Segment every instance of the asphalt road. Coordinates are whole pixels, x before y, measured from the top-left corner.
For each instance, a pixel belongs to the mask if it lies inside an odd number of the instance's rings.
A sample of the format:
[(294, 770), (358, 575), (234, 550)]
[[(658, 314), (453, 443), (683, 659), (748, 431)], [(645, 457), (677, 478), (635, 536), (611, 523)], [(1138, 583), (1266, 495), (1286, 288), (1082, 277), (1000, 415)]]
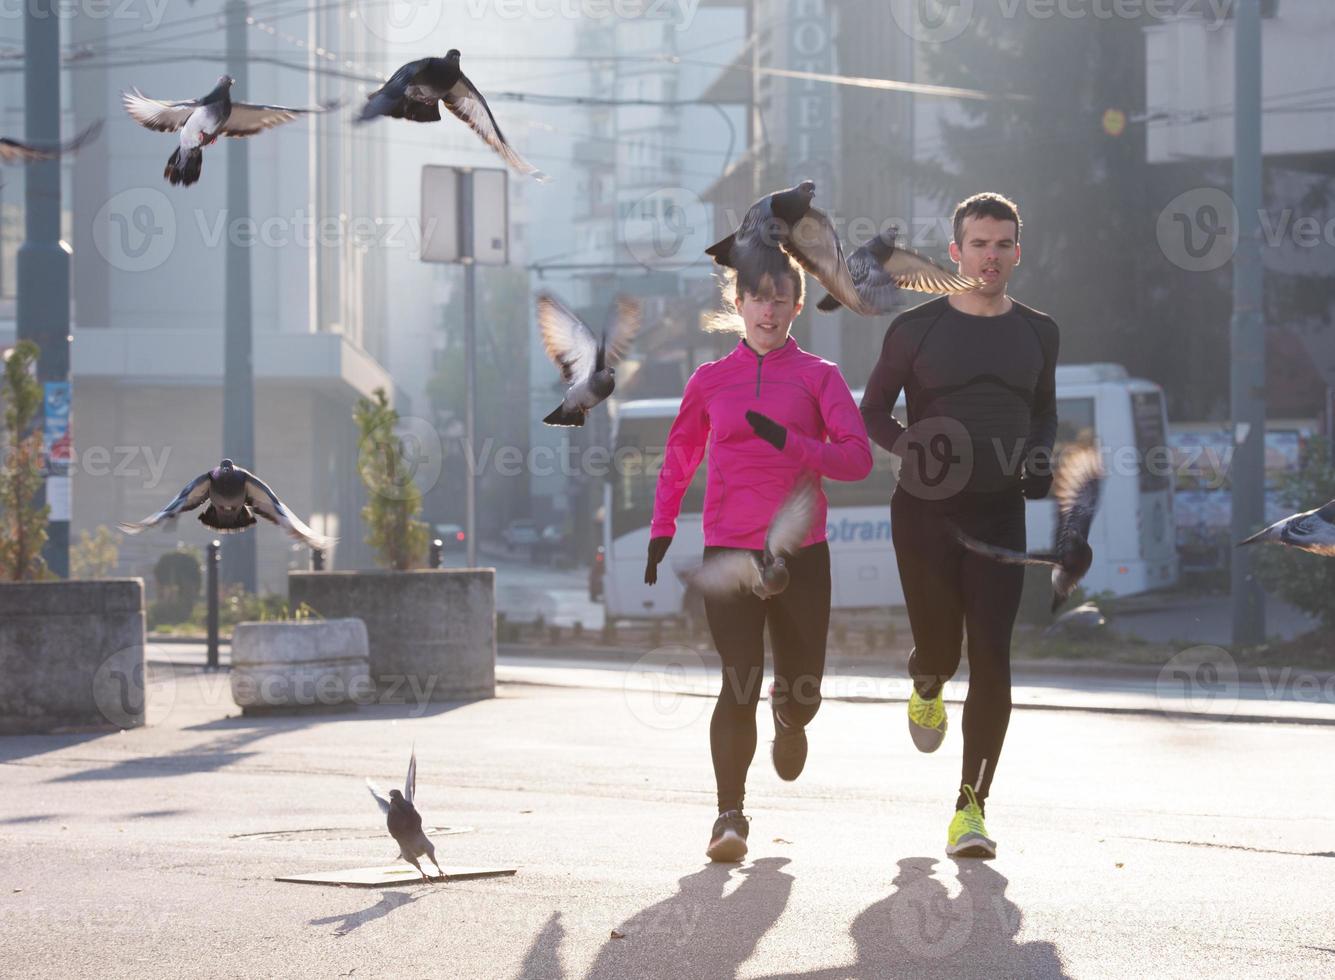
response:
[[(752, 851), (744, 865), (708, 866), (702, 855), (713, 814), (707, 699), (628, 684), (566, 686), (508, 665), (496, 699), (461, 706), (365, 707), (355, 714), (255, 720), (235, 717), (225, 676), (182, 665), (153, 681), (151, 727), (114, 735), (15, 737), (0, 740), (0, 949), (7, 975), (30, 977), (684, 977), (1317, 976), (1335, 971), (1335, 786), (1328, 777), (1335, 727), (1018, 708), (987, 814), (1001, 854), (993, 863), (948, 860), (942, 853), (960, 756), (958, 706), (944, 748), (930, 757), (911, 749), (901, 704), (829, 701), (812, 724), (809, 767), (797, 784), (781, 783), (769, 768), (767, 714), (749, 787)], [(396, 785), (414, 741), (419, 755), (419, 803), (428, 824), (463, 830), (437, 839), (444, 864), (518, 866), (513, 878), (364, 890), (275, 883), (275, 875), (389, 863), (395, 852), (361, 779)]]

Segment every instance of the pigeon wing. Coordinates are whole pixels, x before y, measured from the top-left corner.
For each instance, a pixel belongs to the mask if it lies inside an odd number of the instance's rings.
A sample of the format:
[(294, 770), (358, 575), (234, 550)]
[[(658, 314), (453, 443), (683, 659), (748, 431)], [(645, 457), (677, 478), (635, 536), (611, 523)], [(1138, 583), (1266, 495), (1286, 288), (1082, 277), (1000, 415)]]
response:
[(941, 295), (949, 295), (972, 291), (983, 285), (983, 280), (959, 275), (946, 269), (930, 259), (907, 247), (896, 247), (881, 265), (898, 288)]
[(681, 573), (681, 578), (701, 592), (711, 596), (723, 598), (753, 588), (759, 581), (759, 571), (755, 558), (750, 552), (742, 550), (729, 550), (711, 555), (697, 568)]
[(471, 129), (515, 170), (541, 181), (548, 181), (550, 177), (529, 163), (513, 149), (504, 137), (485, 99), (467, 77), (461, 73), (458, 82), (444, 94), (443, 100), (448, 110)]
[(1054, 481), (1053, 494), (1058, 503), (1059, 515), (1059, 525), (1074, 529), (1083, 540), (1088, 540), (1091, 525), (1097, 509), (1103, 473), (1101, 461), (1098, 451), (1090, 446), (1068, 449), (1063, 455), (1059, 471)]
[(312, 548), (318, 550), (327, 550), (333, 542), (330, 538), (319, 535), (297, 517), (265, 483), (253, 473), (238, 468), (245, 478), (246, 502), (260, 516), (285, 529), (291, 537), (302, 541)]
[(146, 128), (160, 132), (175, 132), (180, 130), (200, 103), (195, 99), (176, 102), (167, 102), (149, 98), (136, 88), (132, 88), (129, 92), (122, 92), (122, 103), (128, 114), (137, 122)]
[(324, 113), (337, 108), (341, 103), (336, 100), (320, 106), (308, 107), (288, 107), (272, 105), (263, 105), (233, 102), (230, 114), (221, 131), (223, 135), (230, 137), (247, 137), (291, 121), (303, 115)]
[(365, 781), (368, 789), (375, 800), (382, 813), (387, 816), (390, 812), (391, 804), (380, 789), (374, 782), (367, 778)]
[(959, 543), (971, 551), (997, 561), (1010, 564), (1059, 565), (1060, 561), (1054, 553), (1024, 553), (982, 542), (957, 529), (954, 534)]
[(641, 307), (639, 301), (632, 297), (624, 295), (617, 295), (614, 309), (610, 316), (607, 331), (606, 358), (608, 363), (614, 364), (624, 358), (641, 326)]
[(587, 379), (594, 371), (597, 358), (598, 342), (587, 326), (559, 300), (551, 294), (543, 293), (538, 298), (538, 325), (544, 348), (549, 358), (561, 369), (564, 380), (571, 385)]
[(118, 526), (125, 533), (134, 534), (167, 520), (176, 518), (181, 513), (199, 507), (207, 498), (209, 493), (211, 473), (206, 472), (193, 480), (164, 508), (139, 522), (119, 522)]
[(411, 752), (409, 765), (405, 781), (404, 792), (405, 799), (411, 804), (414, 800), (415, 795), (416, 771), (415, 745)]
[(0, 161), (7, 163), (18, 162), (33, 162), (54, 159), (65, 153), (73, 153), (86, 143), (97, 137), (103, 123), (99, 120), (90, 125), (72, 139), (65, 143), (46, 146), (31, 144), (7, 138), (0, 138)]
[(848, 308), (864, 315), (869, 313), (855, 286), (840, 242), (833, 226), (824, 213), (813, 207), (793, 225), (783, 248), (808, 272), (815, 277), (836, 300)]
[(766, 538), (766, 551), (771, 555), (791, 555), (797, 552), (810, 530), (815, 509), (816, 495), (814, 483), (803, 481), (790, 493), (773, 517)]

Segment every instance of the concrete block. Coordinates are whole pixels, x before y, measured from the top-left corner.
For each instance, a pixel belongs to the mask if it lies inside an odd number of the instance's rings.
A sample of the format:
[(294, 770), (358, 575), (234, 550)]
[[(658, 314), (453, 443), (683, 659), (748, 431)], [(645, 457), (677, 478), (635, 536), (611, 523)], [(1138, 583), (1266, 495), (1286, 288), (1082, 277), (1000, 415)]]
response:
[(0, 734), (38, 733), (65, 730), (112, 730), (145, 725), (145, 623), (142, 580), (136, 578), (65, 582), (0, 583)]
[(494, 696), (496, 644), (495, 581), (494, 569), (437, 569), (406, 571), (289, 572), (289, 604), (294, 608), (304, 603), (326, 618), (356, 617), (364, 621), (368, 639), (371, 675), (379, 688), (381, 703), (464, 700)]

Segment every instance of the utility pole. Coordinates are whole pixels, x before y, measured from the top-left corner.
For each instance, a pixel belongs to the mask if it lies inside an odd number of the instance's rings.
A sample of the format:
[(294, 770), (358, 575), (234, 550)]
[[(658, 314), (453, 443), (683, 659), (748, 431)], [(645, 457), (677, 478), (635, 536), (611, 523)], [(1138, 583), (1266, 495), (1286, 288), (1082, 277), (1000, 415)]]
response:
[[(1232, 469), (1232, 540), (1238, 541), (1255, 531), (1264, 521), (1265, 363), (1265, 336), (1259, 212), (1262, 202), (1261, 79), (1262, 62), (1260, 0), (1238, 0), (1235, 9), (1235, 108), (1234, 199), (1239, 220), (1237, 247), (1233, 262), (1233, 312), (1231, 324), (1231, 407), (1235, 446)], [(1234, 549), (1231, 568), (1232, 636), (1234, 647), (1257, 645), (1265, 640), (1264, 594), (1252, 573), (1251, 553), (1246, 549)]]
[[(472, 168), (459, 168), (460, 260), (464, 267), (464, 347), (465, 369), (465, 445), (470, 459), (479, 459), (476, 448), (476, 397), (477, 393), (476, 294), (474, 174)], [(467, 568), (477, 568), (477, 549), (476, 494), (478, 478), (476, 467), (470, 464), (467, 468), (465, 506), (465, 536)]]
[[(43, 425), (51, 403), (49, 384), (63, 386), (67, 406), (70, 358), (70, 248), (61, 238), (61, 166), (59, 158), (27, 165), (25, 185), (25, 241), (17, 253), (17, 336), (40, 346), (36, 377), (44, 392), (44, 410), (37, 425)], [(61, 104), (59, 39), (61, 18), (55, 8), (57, 0), (27, 0), (24, 10), (25, 135), (30, 142), (56, 144), (60, 138)], [(67, 472), (56, 473), (54, 466), (48, 465), (46, 478), (34, 503), (51, 507), (43, 556), (50, 571), (65, 579), (69, 573), (70, 478)], [(49, 464), (53, 446), (44, 446)]]
[[(252, 304), (250, 250), (233, 234), (225, 236), (224, 354), (222, 455), (249, 469), (257, 468), (254, 444), (254, 412)], [(226, 143), (227, 163), (226, 213), (228, 227), (235, 228), (249, 215), (248, 139), (227, 139)], [(246, 98), (248, 90), (246, 0), (227, 0), (225, 7), (228, 73), (234, 79), (233, 98)], [(242, 585), (249, 593), (257, 590), (255, 534), (236, 534), (222, 554), (223, 581)]]

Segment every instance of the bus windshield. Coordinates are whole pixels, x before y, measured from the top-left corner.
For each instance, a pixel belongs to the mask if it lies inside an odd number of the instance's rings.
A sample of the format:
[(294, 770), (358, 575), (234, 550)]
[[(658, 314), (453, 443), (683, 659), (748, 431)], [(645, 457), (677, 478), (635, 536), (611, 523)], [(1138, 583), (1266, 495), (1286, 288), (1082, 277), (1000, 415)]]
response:
[[(658, 475), (662, 467), (667, 437), (673, 416), (643, 417), (623, 417), (618, 420), (613, 470), (610, 477), (612, 484), (612, 504), (611, 525), (614, 538), (631, 531), (649, 526), (651, 522)], [(703, 508), (707, 464), (701, 462), (682, 502), (680, 514), (699, 514)]]

